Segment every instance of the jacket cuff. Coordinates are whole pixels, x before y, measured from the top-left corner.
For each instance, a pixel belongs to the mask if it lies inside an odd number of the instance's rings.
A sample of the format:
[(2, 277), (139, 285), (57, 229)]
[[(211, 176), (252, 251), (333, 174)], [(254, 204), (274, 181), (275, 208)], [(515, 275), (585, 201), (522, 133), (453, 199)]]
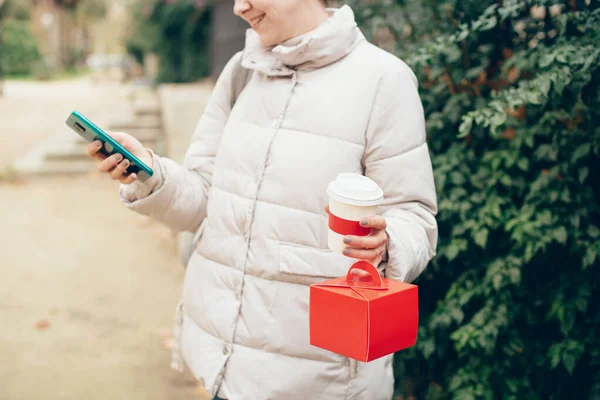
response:
[(423, 228), (396, 218), (389, 218), (386, 231), (389, 236), (389, 240), (387, 244), (387, 262), (385, 268), (386, 277), (402, 282), (410, 283), (416, 279), (423, 271), (429, 262), (435, 254), (428, 241)]
[(161, 188), (164, 183), (164, 175), (165, 177), (164, 169), (160, 160), (160, 157), (155, 154), (152, 150), (147, 148), (146, 150), (150, 153), (153, 159), (153, 175), (144, 182), (137, 180), (130, 184), (121, 184), (120, 187), (119, 192), (121, 199), (127, 202), (133, 202), (144, 198)]

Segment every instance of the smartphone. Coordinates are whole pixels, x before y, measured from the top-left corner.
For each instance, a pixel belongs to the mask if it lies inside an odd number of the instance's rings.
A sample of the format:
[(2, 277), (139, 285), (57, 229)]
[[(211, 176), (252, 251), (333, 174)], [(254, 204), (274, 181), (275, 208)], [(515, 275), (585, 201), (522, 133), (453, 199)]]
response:
[(102, 142), (103, 146), (99, 152), (107, 157), (116, 153), (120, 153), (126, 159), (130, 160), (130, 165), (126, 170), (125, 174), (136, 173), (139, 180), (143, 182), (153, 175), (153, 170), (128, 151), (109, 135), (77, 111), (73, 111), (65, 123), (87, 141), (91, 143), (97, 139)]

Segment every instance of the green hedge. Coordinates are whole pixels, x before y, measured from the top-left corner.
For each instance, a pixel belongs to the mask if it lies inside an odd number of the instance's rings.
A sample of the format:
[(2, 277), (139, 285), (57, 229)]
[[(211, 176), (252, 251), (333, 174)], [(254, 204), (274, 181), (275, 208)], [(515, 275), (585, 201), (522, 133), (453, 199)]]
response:
[(432, 399), (600, 399), (600, 272), (598, 258), (600, 247), (600, 161), (600, 2), (575, 0), (561, 1), (420, 0), (366, 1), (356, 0), (353, 4), (362, 27), (373, 40), (392, 39), (392, 47), (419, 76), (439, 200), (440, 242), (436, 258), (417, 282), (420, 287), (420, 328), (417, 346), (396, 355), (395, 364), (398, 394)]
[(9, 19), (2, 22), (2, 36), (0, 39), (0, 69), (4, 75), (28, 75), (32, 73), (34, 68), (41, 60), (41, 56), (35, 39), (31, 32), (28, 21), (13, 19)]
[(128, 52), (142, 62), (144, 53), (153, 52), (157, 54), (159, 59), (159, 74), (157, 80), (161, 82), (189, 82), (210, 75), (210, 61), (209, 54), (211, 19), (211, 7), (200, 4), (193, 0), (182, 0), (166, 1), (154, 0), (140, 2), (134, 7), (135, 25), (127, 41)]

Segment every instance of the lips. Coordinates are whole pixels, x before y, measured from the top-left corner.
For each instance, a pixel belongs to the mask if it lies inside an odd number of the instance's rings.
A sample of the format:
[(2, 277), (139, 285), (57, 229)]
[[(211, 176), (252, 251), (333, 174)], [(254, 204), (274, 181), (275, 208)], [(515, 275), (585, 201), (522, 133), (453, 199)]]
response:
[(250, 24), (253, 29), (257, 28), (261, 21), (264, 19), (265, 15), (266, 14), (262, 14), (247, 20), (249, 24)]

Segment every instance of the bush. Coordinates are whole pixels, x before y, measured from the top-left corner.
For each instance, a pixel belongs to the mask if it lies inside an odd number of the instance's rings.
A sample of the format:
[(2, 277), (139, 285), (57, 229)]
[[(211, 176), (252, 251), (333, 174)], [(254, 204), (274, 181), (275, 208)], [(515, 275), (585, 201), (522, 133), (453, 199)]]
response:
[(135, 17), (135, 26), (128, 40), (127, 45), (128, 52), (141, 62), (145, 52), (154, 52), (158, 55), (160, 66), (157, 81), (162, 82), (189, 82), (208, 76), (210, 72), (210, 60), (209, 55), (211, 16), (211, 8), (193, 0), (163, 1), (155, 0), (151, 2), (140, 2), (134, 11)]
[(598, 255), (600, 248), (599, 172), (600, 134), (600, 2), (575, 0), (434, 1), (402, 0), (379, 2), (357, 0), (353, 3), (360, 24), (373, 40), (392, 49), (411, 66), (419, 78), (438, 193), (440, 240), (437, 256), (417, 282), (420, 287), (421, 326), (417, 346), (396, 355), (395, 364), (398, 394), (431, 399), (596, 399), (600, 397), (600, 273)]
[(30, 30), (28, 21), (10, 19), (3, 22), (3, 28), (2, 37), (0, 41), (0, 70), (7, 75), (30, 75), (35, 65), (41, 61), (41, 56), (35, 39)]

